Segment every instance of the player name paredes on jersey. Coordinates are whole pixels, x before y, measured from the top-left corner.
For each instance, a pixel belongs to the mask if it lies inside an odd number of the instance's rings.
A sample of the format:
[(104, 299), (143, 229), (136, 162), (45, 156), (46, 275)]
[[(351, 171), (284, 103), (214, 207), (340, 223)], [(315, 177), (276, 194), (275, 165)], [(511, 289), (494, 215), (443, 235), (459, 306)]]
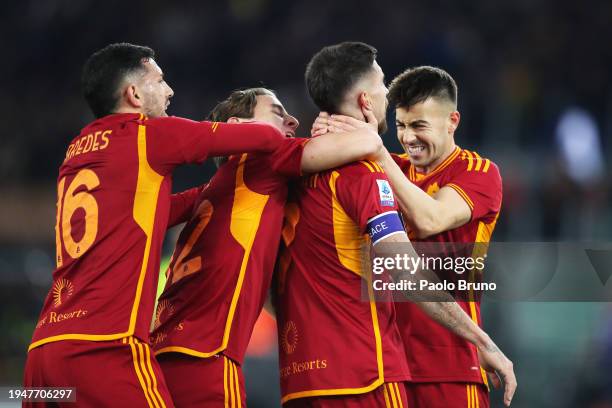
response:
[(110, 136), (113, 130), (101, 130), (80, 137), (69, 145), (64, 162), (76, 156), (87, 153), (106, 149), (110, 143), (109, 135)]

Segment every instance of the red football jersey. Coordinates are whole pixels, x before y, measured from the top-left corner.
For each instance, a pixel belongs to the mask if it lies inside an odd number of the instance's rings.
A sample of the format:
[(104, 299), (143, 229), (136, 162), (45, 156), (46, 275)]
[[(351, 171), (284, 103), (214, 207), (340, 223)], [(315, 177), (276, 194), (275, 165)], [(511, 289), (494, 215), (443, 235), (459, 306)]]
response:
[(68, 339), (97, 340), (111, 340), (133, 335), (147, 342), (158, 276), (161, 247), (169, 215), (172, 169), (181, 163), (202, 162), (208, 155), (240, 152), (244, 149), (270, 151), (285, 144), (284, 138), (275, 128), (260, 124), (248, 127), (220, 123), (199, 122), (173, 117), (150, 119), (138, 114), (113, 114), (92, 122), (71, 143), (59, 172), (56, 233), (57, 267), (53, 274), (53, 285), (46, 299), (29, 349), (49, 342)]
[[(295, 187), (295, 201), (287, 205), (283, 241), (287, 247), (279, 260), (278, 282), (276, 303), (280, 350), (280, 370), (282, 402), (309, 396), (358, 394), (370, 392), (386, 382), (410, 380), (410, 376), (399, 332), (395, 322), (395, 310), (392, 302), (375, 302), (372, 286), (363, 282), (372, 278), (364, 260), (368, 258), (370, 242), (366, 229), (368, 220), (397, 209), (386, 175), (377, 163), (362, 161), (311, 176)], [(367, 286), (367, 297), (362, 299), (362, 284)]]
[[(411, 164), (406, 155), (393, 155), (395, 160), (410, 180), (430, 195), (434, 195), (439, 189), (446, 186), (454, 189), (465, 201), (471, 209), (472, 215), (469, 222), (460, 227), (434, 235), (423, 240), (411, 238), (413, 242), (466, 243), (488, 243), (490, 239), (499, 214), (502, 198), (502, 182), (498, 167), (491, 160), (480, 157), (477, 153), (461, 149), (457, 147), (448, 158), (428, 174), (420, 174)], [(397, 302), (396, 306), (398, 326), (401, 332), (412, 376), (414, 382), (450, 382), (454, 381), (486, 383), (486, 376), (480, 368), (476, 347), (448, 330), (430, 318), (415, 305), (409, 302)], [(479, 296), (468, 299), (464, 297), (456, 301), (476, 323), (482, 326)], [(445, 254), (452, 256), (482, 256), (485, 245), (472, 246), (472, 253), (464, 253), (469, 246), (456, 245), (456, 253)], [(453, 250), (451, 245), (444, 248), (444, 251)]]
[[(280, 239), (288, 177), (299, 177), (303, 147), (307, 139), (291, 139), (284, 151), (268, 155), (251, 155), (233, 156), (220, 168), (207, 186), (177, 195), (173, 198), (172, 222), (181, 222), (182, 215), (194, 209), (190, 219), (180, 234), (169, 268), (167, 285), (159, 300), (151, 340), (155, 353), (178, 352), (200, 357), (209, 357), (221, 352), (241, 364), (253, 329), (268, 292)], [(193, 207), (189, 204), (194, 194), (198, 194)]]

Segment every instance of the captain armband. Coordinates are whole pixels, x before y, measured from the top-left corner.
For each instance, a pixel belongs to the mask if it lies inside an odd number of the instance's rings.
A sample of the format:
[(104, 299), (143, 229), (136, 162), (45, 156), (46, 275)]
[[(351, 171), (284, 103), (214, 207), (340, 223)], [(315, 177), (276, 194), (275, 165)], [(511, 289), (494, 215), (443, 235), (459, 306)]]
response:
[(397, 211), (389, 211), (378, 215), (368, 220), (367, 225), (367, 230), (371, 238), (372, 244), (374, 245), (380, 241), (390, 236), (405, 232), (403, 225)]

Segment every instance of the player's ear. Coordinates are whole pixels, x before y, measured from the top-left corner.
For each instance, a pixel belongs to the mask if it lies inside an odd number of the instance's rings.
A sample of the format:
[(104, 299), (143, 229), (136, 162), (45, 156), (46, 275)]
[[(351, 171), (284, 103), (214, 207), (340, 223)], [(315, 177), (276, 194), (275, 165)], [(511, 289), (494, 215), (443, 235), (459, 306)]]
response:
[(455, 110), (455, 111), (451, 112), (449, 116), (449, 127), (448, 129), (450, 134), (454, 133), (458, 127), (460, 122), (460, 114), (459, 112)]
[(241, 119), (236, 117), (230, 117), (227, 121), (227, 123), (235, 124), (237, 123), (241, 123)]
[(369, 110), (372, 110), (373, 106), (372, 101), (370, 97), (367, 92), (361, 92), (359, 95), (358, 99), (359, 107), (361, 108), (365, 108)]
[(125, 88), (124, 92), (124, 96), (126, 101), (130, 106), (135, 107), (141, 107), (142, 105), (142, 99), (137, 90), (135, 85), (134, 84), (130, 84)]

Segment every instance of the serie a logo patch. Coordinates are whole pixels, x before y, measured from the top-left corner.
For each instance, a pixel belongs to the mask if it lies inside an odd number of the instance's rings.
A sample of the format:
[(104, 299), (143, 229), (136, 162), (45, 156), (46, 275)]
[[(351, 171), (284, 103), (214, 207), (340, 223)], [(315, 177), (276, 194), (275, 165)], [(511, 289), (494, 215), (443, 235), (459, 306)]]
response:
[(379, 192), (380, 202), (382, 206), (387, 206), (394, 207), (394, 197), (389, 182), (386, 180), (377, 179), (378, 188)]

